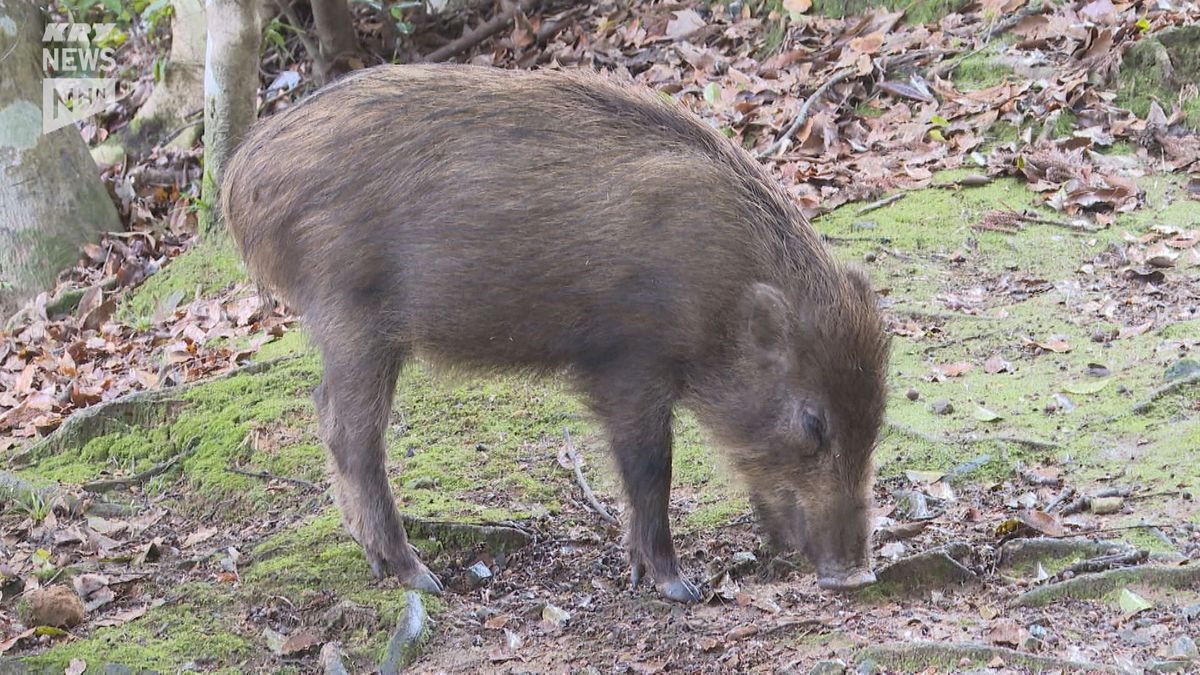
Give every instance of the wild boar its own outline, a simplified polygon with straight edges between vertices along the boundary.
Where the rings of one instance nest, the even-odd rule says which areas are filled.
[[[460,66],[383,66],[362,71],[257,124],[228,163],[221,198],[222,214],[255,278],[301,314],[323,356],[323,379],[315,394],[322,434],[333,458],[335,491],[345,522],[377,575],[394,575],[410,587],[439,593],[443,586],[410,549],[385,472],[384,431],[400,368],[415,356],[463,369],[569,375],[605,426],[629,503],[628,544],[633,586],[648,575],[663,596],[682,602],[699,600],[698,588],[682,574],[668,523],[673,409],[688,405],[726,449],[772,538],[811,557],[822,588],[849,589],[873,582],[869,559],[872,453],[884,408],[888,343],[868,279],[836,261],[786,193],[746,152],[698,119],[645,89],[586,72],[520,72]]]

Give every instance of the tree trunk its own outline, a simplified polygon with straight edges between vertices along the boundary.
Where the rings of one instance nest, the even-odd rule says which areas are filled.
[[[172,0],[173,14],[171,21],[172,40],[168,64],[164,76],[127,127],[92,152],[98,163],[109,164],[121,161],[126,151],[136,154],[148,151],[169,133],[175,132],[184,127],[187,116],[202,110],[206,38],[206,28],[204,0]],[[186,128],[169,142],[173,147],[190,148],[199,138],[200,128],[199,124]]]
[[[81,244],[98,238],[100,232],[122,230],[117,211],[99,177],[96,167],[76,127],[68,125],[43,135],[42,84],[42,15],[31,0],[0,0],[0,57],[0,92],[0,316],[7,316],[28,299],[53,285],[58,272],[76,262]]]
[[[258,69],[263,10],[261,0],[206,0],[208,33],[205,62],[204,109],[204,162],[203,199],[207,209],[200,222],[205,236],[220,231],[214,208],[225,162],[255,120],[256,114],[256,98],[259,84]]]
[[[321,75],[324,81],[329,81],[354,69],[363,67],[362,59],[352,17],[347,0],[310,0],[321,53],[319,61],[325,70]]]

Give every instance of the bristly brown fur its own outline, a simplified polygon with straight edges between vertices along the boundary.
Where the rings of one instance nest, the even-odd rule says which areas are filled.
[[[553,372],[569,369],[607,427],[632,507],[631,555],[670,597],[691,595],[679,572],[666,520],[670,473],[670,420],[676,403],[689,403],[728,446],[752,491],[780,518],[809,522],[784,538],[816,540],[812,531],[861,508],[869,496],[871,451],[882,418],[887,342],[866,277],[835,262],[787,195],[747,153],[696,118],[641,88],[586,72],[519,72],[457,66],[378,67],[352,75],[256,126],[229,162],[222,184],[222,213],[255,277],[301,312],[323,354],[326,369],[318,399],[324,436],[336,461],[338,494],[351,532],[363,544],[374,569],[417,583],[427,572],[407,547],[382,468],[383,430],[398,367],[415,353],[455,367]],[[861,564],[862,546],[837,544],[836,564],[846,568]],[[793,505],[816,515],[792,518]]]

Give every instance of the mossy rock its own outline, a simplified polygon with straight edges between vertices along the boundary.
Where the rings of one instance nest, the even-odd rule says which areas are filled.
[[[1200,85],[1200,24],[1167,30],[1133,44],[1125,52],[1119,74],[1116,104],[1129,109],[1142,118],[1148,114],[1152,101],[1157,100],[1169,116],[1173,104],[1179,102],[1185,114],[1184,124],[1195,130],[1200,130],[1200,96],[1193,95],[1180,103],[1178,94],[1186,89],[1193,91]]]

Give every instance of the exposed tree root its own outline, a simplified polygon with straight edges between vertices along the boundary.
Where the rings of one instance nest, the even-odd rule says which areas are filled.
[[[474,524],[422,519],[402,514],[402,521],[411,539],[432,539],[443,543],[464,548],[480,544],[484,545],[489,552],[502,551],[512,551],[523,547],[533,542],[534,536],[530,531],[510,525],[500,524]]]
[[[1176,567],[1148,566],[1129,567],[1092,574],[1087,574],[1063,581],[1046,585],[1026,592],[1017,598],[1015,605],[1026,607],[1040,607],[1062,598],[1093,599],[1101,597],[1119,588],[1133,584],[1139,584],[1178,589],[1200,587],[1200,564]]]
[[[380,675],[395,675],[401,672],[414,662],[419,655],[421,648],[428,637],[427,622],[428,617],[419,593],[408,591],[405,596],[407,603],[404,613],[399,619],[397,629],[390,638],[383,662],[379,669]]]
[[[1187,376],[1174,380],[1163,385],[1150,392],[1147,398],[1133,407],[1132,412],[1136,414],[1141,414],[1152,408],[1156,401],[1160,398],[1166,395],[1171,394],[1185,387],[1200,383],[1200,373],[1194,373]]]
[[[1024,563],[1052,559],[1061,559],[1075,556],[1089,558],[1129,552],[1133,551],[1132,547],[1120,542],[1096,541],[1077,537],[1069,539],[1039,537],[1024,539],[1014,539],[1002,545],[1000,549],[997,563],[997,567],[1011,567]]]
[[[9,459],[10,466],[19,466],[47,456],[57,455],[69,449],[82,447],[94,438],[135,426],[154,426],[167,423],[177,415],[187,403],[181,396],[194,387],[244,374],[264,373],[278,364],[298,358],[292,355],[242,366],[217,376],[162,389],[135,392],[122,397],[85,408],[70,415],[54,433],[27,446]]]
[[[1068,672],[1113,673],[1122,672],[1114,667],[1026,653],[1011,649],[972,643],[944,643],[917,641],[901,643],[889,643],[867,647],[858,654],[857,661],[870,660],[888,668],[903,672],[918,672],[930,666],[939,666],[947,672],[961,672],[964,668],[962,662],[965,658],[973,666],[984,667],[998,657],[1006,666],[1027,669],[1036,672],[1059,670]]]
[[[189,454],[194,451],[200,439],[194,436],[188,443],[183,451],[163,462],[159,463],[144,471],[129,477],[100,480],[85,483],[81,486],[86,492],[101,493],[116,489],[139,485],[154,477],[164,474]]]

